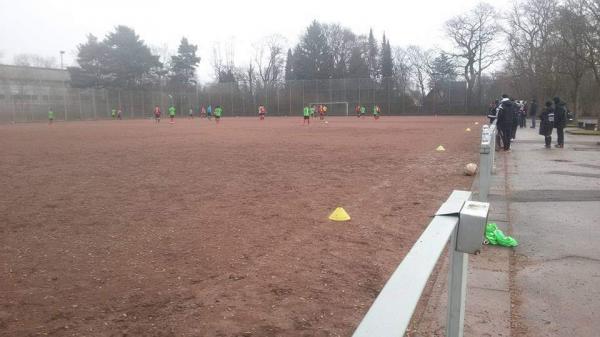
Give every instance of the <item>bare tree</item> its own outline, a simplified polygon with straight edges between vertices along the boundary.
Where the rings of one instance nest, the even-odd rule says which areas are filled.
[[[169,44],[163,43],[163,44],[150,46],[150,51],[151,49],[152,54],[160,56],[159,57],[159,61],[168,68],[171,61],[172,56],[176,53],[170,49],[168,45]]]
[[[495,19],[497,15],[495,10],[491,5],[484,3],[480,3],[470,12],[453,18],[446,23],[446,32],[453,42],[455,49],[455,53],[448,53],[457,59],[463,69],[463,75],[467,84],[467,89],[465,101],[465,106],[468,111],[472,108],[473,92],[476,83],[481,77],[481,73],[492,65],[498,59],[499,53],[493,47],[493,42],[499,30]]]
[[[23,66],[37,67],[50,68],[57,68],[57,62],[55,57],[45,57],[40,55],[34,54],[19,54],[14,56],[13,61],[14,65]]]
[[[402,100],[401,101],[403,105],[401,109],[404,109],[405,103],[404,98],[409,90],[410,86],[411,74],[412,71],[410,62],[409,55],[406,49],[398,47],[395,47],[393,50],[394,82],[397,87],[397,91],[401,96]],[[389,111],[389,104],[388,109]]]
[[[349,29],[337,24],[331,24],[329,25],[324,25],[324,31],[331,54],[333,65],[333,78],[344,78],[347,72],[352,52],[352,48],[357,44],[357,36]]]
[[[215,76],[218,82],[231,82],[235,81],[235,74],[236,70],[234,61],[235,53],[232,41],[228,41],[230,42],[224,47],[224,50],[219,42],[215,42],[213,45],[213,56],[211,62]]]
[[[579,0],[580,6],[582,13],[585,18],[587,23],[586,25],[584,41],[585,41],[585,51],[583,59],[585,63],[589,66],[592,71],[597,86],[595,92],[600,86],[600,0]],[[596,104],[595,109],[592,113],[597,116],[598,120],[597,122],[600,126],[600,110]]]
[[[528,90],[530,95],[542,97],[552,90],[552,85],[545,78],[551,73],[552,65],[549,49],[551,45],[552,23],[557,12],[557,0],[524,0],[515,3],[507,19],[507,25],[506,32],[510,48],[511,66],[513,74],[523,82]]]
[[[579,111],[580,93],[583,78],[590,68],[585,62],[586,56],[586,31],[587,27],[585,18],[580,7],[575,4],[572,6],[560,6],[558,16],[554,22],[554,30],[553,35],[554,43],[553,50],[556,56],[557,71],[570,79],[572,83],[570,90],[570,96],[572,103],[572,107],[575,112]]]
[[[285,61],[285,39],[280,35],[275,34],[262,39],[254,45],[255,52],[255,56],[254,60],[259,77],[264,88],[270,88],[280,81],[283,74],[283,68]]]
[[[411,76],[415,83],[420,94],[419,100],[422,105],[425,97],[428,80],[429,80],[430,66],[432,59],[432,52],[428,50],[423,50],[420,46],[411,45],[406,50],[406,58],[411,71]]]
[[[584,59],[593,71],[595,80],[600,86],[600,0],[578,0],[579,4],[583,14],[587,20],[587,25],[585,33],[585,41],[586,53]]]
[[[161,85],[165,85],[168,73],[168,69],[172,66],[171,65],[172,56],[176,53],[170,49],[167,43],[162,43],[164,44],[158,45],[150,46],[151,53],[158,56],[159,60],[162,65],[162,69],[156,70],[156,76],[158,77],[158,81]]]

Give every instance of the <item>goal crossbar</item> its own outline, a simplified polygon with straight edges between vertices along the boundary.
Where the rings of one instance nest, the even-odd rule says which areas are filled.
[[[339,101],[335,102],[311,102],[310,101],[309,106],[318,105],[328,105],[339,104],[343,104],[345,107],[345,115],[348,116],[349,116],[349,110],[348,108],[349,102],[345,101]]]

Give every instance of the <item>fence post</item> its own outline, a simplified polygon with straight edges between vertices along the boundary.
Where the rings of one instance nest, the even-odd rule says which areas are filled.
[[[68,88],[64,87],[63,96],[64,114],[64,120],[66,121],[68,120],[67,115],[67,108],[66,95],[67,89]]]
[[[451,237],[449,249],[450,249],[450,260],[448,294],[447,323],[446,332],[446,337],[463,337],[463,332],[467,276],[468,254],[456,251],[456,243],[458,228],[455,228]]]
[[[106,112],[107,113],[105,117],[111,116],[110,115],[110,110],[109,99],[108,97],[109,93],[107,89],[104,89],[105,98]]]
[[[242,109],[242,115],[245,115],[246,113],[245,98],[246,94],[245,92],[241,92]]]
[[[121,91],[119,88],[118,93],[118,107],[116,108],[121,109],[122,104],[121,99]]]
[[[80,120],[83,120],[83,111],[81,95],[81,89],[77,89],[78,91],[79,104],[80,116]]]
[[[231,82],[230,85],[230,99],[231,105],[229,109],[232,116],[233,116],[233,102],[234,102],[233,98],[234,82]]]
[[[13,93],[11,91],[10,95],[12,99],[13,102],[12,107],[12,122],[15,123],[16,123],[16,108],[17,104]]]
[[[493,167],[493,161],[495,149],[495,134],[496,130],[495,125],[490,126],[484,124],[482,131],[480,149],[480,157],[479,180],[479,201],[487,202],[491,181],[491,175]]]
[[[358,84],[358,105],[362,106],[361,102],[360,101],[360,78],[357,80]]]
[[[304,84],[305,80],[303,80],[301,81],[302,85],[302,108],[304,108],[305,104],[305,99],[304,94],[305,96],[304,88]]]
[[[133,102],[133,93],[131,90],[129,93],[130,103],[129,101],[130,105],[130,108],[131,118],[133,118],[135,117],[134,113]]]
[[[329,101],[331,102],[333,101],[333,97],[332,82],[334,80],[330,79],[329,80]]]
[[[97,118],[97,114],[96,99],[96,88],[93,88],[92,91],[92,98],[93,108],[94,120],[98,119]]]
[[[344,101],[349,101],[349,99],[347,95],[347,86],[346,79],[342,79],[343,87],[344,92],[343,93]],[[347,111],[348,113],[348,109],[347,107]]]
[[[387,92],[386,97],[387,95],[387,104],[388,102],[387,113],[388,115],[392,115],[391,108],[391,98],[390,96],[392,95],[393,83],[394,83],[392,78],[388,77],[386,82],[387,84]]]
[[[277,106],[277,115],[280,116],[280,102],[279,87],[276,87]]]

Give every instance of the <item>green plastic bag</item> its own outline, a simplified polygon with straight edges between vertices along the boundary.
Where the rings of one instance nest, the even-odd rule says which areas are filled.
[[[497,227],[496,223],[489,223],[486,227],[485,235],[487,242],[491,245],[498,245],[508,247],[514,247],[518,245],[518,241],[509,236],[504,235],[504,233],[499,229]]]

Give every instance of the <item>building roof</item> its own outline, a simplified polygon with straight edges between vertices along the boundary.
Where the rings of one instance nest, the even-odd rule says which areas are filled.
[[[67,70],[51,68],[47,68],[23,66],[8,65],[0,64],[0,81],[13,82],[13,81],[38,82],[69,82],[70,80],[69,72]]]

